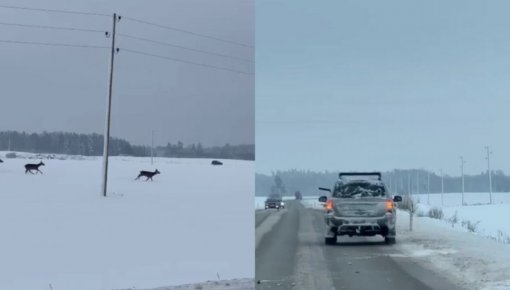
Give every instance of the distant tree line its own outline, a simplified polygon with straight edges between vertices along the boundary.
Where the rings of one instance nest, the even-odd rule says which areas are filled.
[[[255,160],[255,145],[233,145],[227,144],[223,146],[205,147],[200,143],[194,144],[190,144],[186,146],[180,141],[175,144],[169,143],[165,146],[161,146],[156,148],[159,156],[172,157],[180,157],[195,158],[200,157],[215,158],[232,159],[251,160]]]
[[[90,134],[83,134],[64,132],[52,132],[32,133],[12,131],[4,131],[0,133],[0,151],[16,151],[38,153],[63,154],[90,156],[99,156],[103,154],[103,135],[94,133]],[[154,149],[154,156],[171,157],[202,158],[214,158],[231,159],[254,160],[255,156],[255,145],[231,145],[227,144],[223,146],[209,147],[204,147],[201,143],[186,145],[179,141],[175,144],[168,143],[166,146],[159,146]],[[140,145],[132,145],[127,141],[119,138],[111,137],[109,152],[111,156],[151,156],[151,150],[150,146]]]
[[[297,170],[274,171],[271,175],[263,174],[256,174],[256,196],[265,196],[274,191],[275,181],[277,177],[285,186],[287,195],[292,195],[295,191],[299,191],[304,195],[318,195],[323,193],[318,191],[318,187],[331,187],[338,178],[338,172],[325,171],[321,172]],[[394,170],[386,172],[382,172],[383,180],[392,193],[407,194],[427,193],[430,189],[430,193],[437,193],[441,192],[441,176],[436,173],[418,169],[407,169],[405,170]],[[486,171],[476,175],[465,175],[465,192],[489,192],[488,177],[488,173]],[[494,170],[492,173],[492,186],[493,192],[510,192],[510,176],[505,175],[501,170]],[[460,176],[454,176],[444,175],[443,186],[445,192],[462,192],[462,182]]]

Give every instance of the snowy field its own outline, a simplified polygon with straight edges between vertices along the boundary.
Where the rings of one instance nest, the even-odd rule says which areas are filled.
[[[441,193],[431,193],[430,195],[426,194],[413,195],[413,199],[422,204],[428,204],[432,206],[441,206],[445,207],[460,206],[462,205],[462,193],[447,193],[443,194],[443,201],[441,201]],[[488,204],[490,200],[488,192],[465,192],[464,195],[464,203],[467,205],[475,205]],[[492,194],[493,204],[510,203],[510,192],[493,192]]]
[[[453,230],[466,231],[505,243],[510,244],[510,221],[510,203],[510,193],[493,193],[493,204],[488,204],[489,200],[489,193],[464,193],[464,201],[466,205],[462,206],[462,199],[461,194],[453,193],[455,194],[443,194],[443,204],[446,206],[441,206],[441,194],[430,194],[430,198],[426,193],[412,197],[417,203],[417,216],[427,216],[429,209],[433,207],[441,208],[444,215],[441,220],[445,223],[449,224]]]
[[[110,159],[108,198],[100,196],[102,158],[67,158],[42,160],[46,165],[41,168],[43,175],[24,174],[24,163],[38,163],[38,159],[7,159],[4,152],[0,152],[4,163],[0,163],[0,232],[0,289],[19,290],[66,290],[71,289],[100,290],[136,288],[145,289],[218,279],[254,278],[254,216],[245,214],[253,209],[252,200],[254,193],[254,163],[249,161],[224,160],[224,166],[211,166],[208,159],[182,159],[156,158],[154,166],[150,165],[150,158],[114,157]],[[134,180],[140,170],[154,170],[156,167],[162,173],[149,182]]]
[[[139,289],[142,290],[198,290],[202,289],[207,290],[255,290],[255,283],[254,279],[231,279],[233,280],[209,281],[201,283],[196,283],[181,285],[177,286],[163,287],[152,289]]]

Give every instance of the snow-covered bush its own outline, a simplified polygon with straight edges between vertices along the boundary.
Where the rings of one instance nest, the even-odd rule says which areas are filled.
[[[451,223],[451,225],[453,229],[454,225],[458,223],[458,215],[456,210],[454,214],[454,215],[450,217],[447,221],[450,225]]]
[[[444,215],[442,209],[437,207],[431,207],[428,212],[428,216],[431,218],[438,219],[442,219]]]
[[[510,244],[510,236],[504,232],[500,230],[498,230],[497,234],[497,238],[496,238],[498,242],[504,243],[506,244]]]
[[[421,210],[419,210],[416,212],[416,216],[419,217],[425,217],[427,216],[425,212]]]
[[[10,159],[15,158],[17,157],[16,153],[12,152],[8,153],[7,154],[6,152],[5,157]]]
[[[469,232],[476,232],[477,230],[478,225],[480,222],[481,221],[473,222],[469,221],[471,220],[462,220],[461,224],[462,226],[467,228]]]

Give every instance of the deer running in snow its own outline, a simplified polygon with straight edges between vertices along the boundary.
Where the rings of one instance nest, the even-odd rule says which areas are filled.
[[[146,179],[145,181],[148,181],[150,178],[151,182],[153,179],[151,178],[155,175],[160,174],[160,173],[157,169],[153,172],[149,171],[141,171],[135,180],[137,180],[141,177],[143,176],[147,178]]]
[[[41,161],[37,164],[26,164],[25,167],[26,171],[25,172],[26,174],[30,172],[31,174],[35,174],[31,171],[35,170],[37,174],[38,173],[42,173],[40,174],[44,173],[38,169],[40,168],[38,167],[46,165]]]

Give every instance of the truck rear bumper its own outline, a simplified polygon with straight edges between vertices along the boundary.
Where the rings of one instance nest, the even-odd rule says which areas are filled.
[[[395,222],[396,218],[394,214],[388,213],[381,217],[338,217],[331,214],[326,214],[325,219],[327,227],[326,237],[333,237],[337,235],[362,236],[371,236],[379,234],[384,236],[391,237],[395,236]]]

